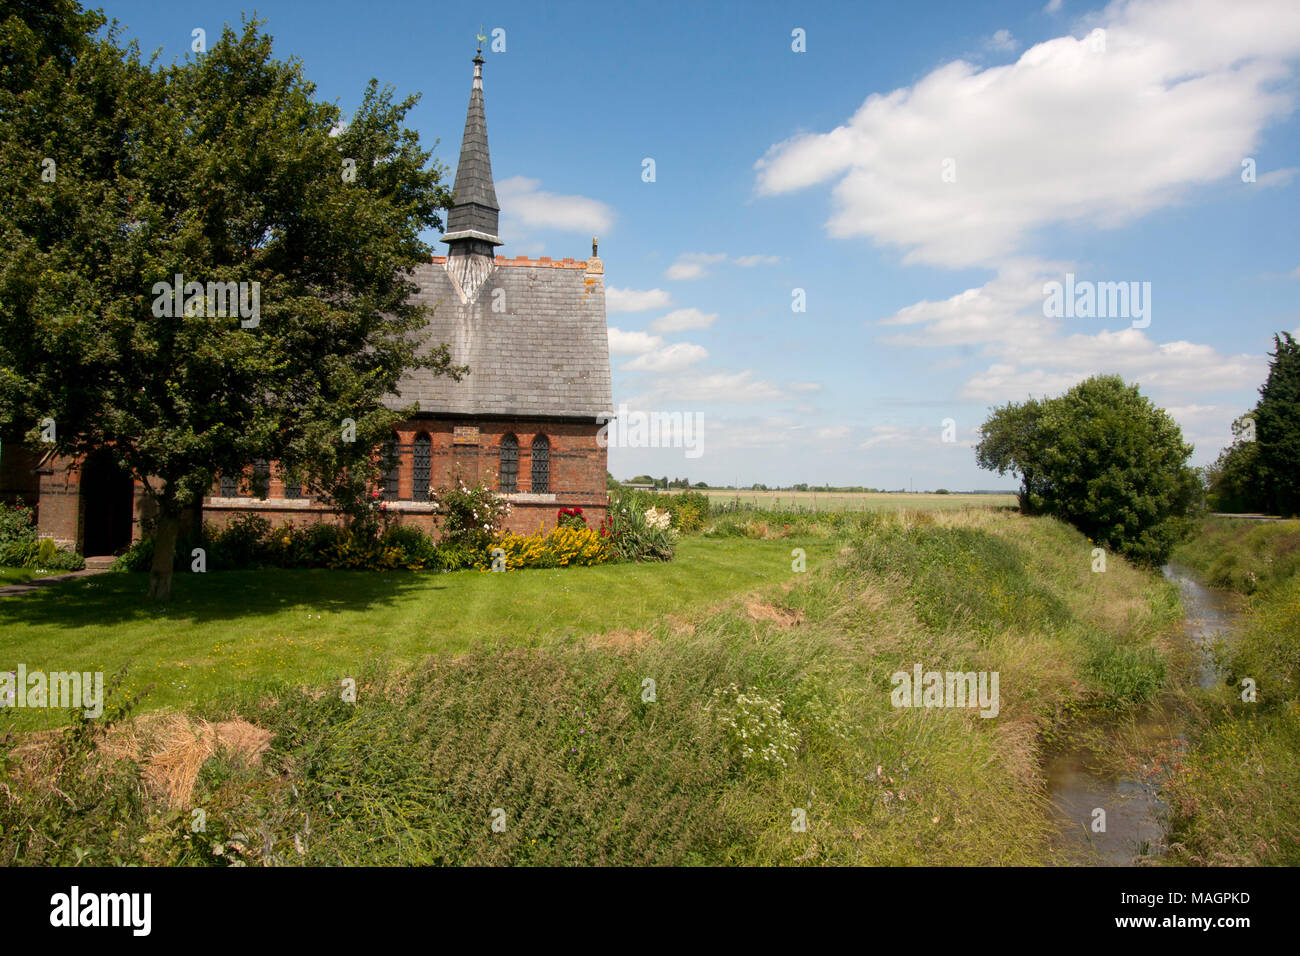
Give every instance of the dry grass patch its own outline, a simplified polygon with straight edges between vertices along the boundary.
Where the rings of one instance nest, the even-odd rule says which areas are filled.
[[[782,608],[751,599],[745,602],[745,613],[752,620],[759,622],[771,622],[782,628],[796,627],[804,623],[805,616],[802,610]]]
[[[140,765],[145,786],[152,796],[164,800],[170,809],[179,809],[188,805],[198,773],[206,761],[221,749],[246,766],[260,766],[262,756],[269,748],[273,734],[239,718],[215,723],[202,720],[193,720],[183,713],[166,713],[142,717],[113,729],[100,744],[100,752],[110,760],[127,760]]]
[[[654,637],[646,630],[615,629],[615,630],[592,636],[591,644],[596,647],[617,650],[628,650],[638,648],[650,642]],[[693,633],[693,625],[690,632]]]

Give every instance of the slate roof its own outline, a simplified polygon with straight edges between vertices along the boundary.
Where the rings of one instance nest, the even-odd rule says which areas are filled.
[[[453,362],[470,366],[471,372],[460,383],[419,370],[399,382],[399,394],[386,402],[394,409],[418,401],[422,412],[469,417],[484,415],[564,417],[589,421],[613,414],[603,275],[589,275],[588,268],[602,269],[597,260],[590,263],[496,258],[494,269],[472,301],[464,304],[445,268],[445,258],[436,257],[413,276],[421,289],[411,300],[433,308],[432,317],[421,335],[429,345],[449,344]],[[494,300],[502,303],[503,311],[493,312]]]
[[[421,370],[405,376],[385,403],[396,409],[418,401],[421,412],[471,418],[481,416],[552,417],[593,421],[613,415],[602,262],[594,255],[586,261],[493,257],[486,254],[497,244],[498,207],[491,174],[482,91],[482,50],[474,57],[474,78],[454,190],[455,198],[444,237],[468,287],[463,289],[447,270],[447,257],[436,256],[416,270],[414,279],[420,288],[411,301],[431,308],[431,318],[420,334],[427,348],[447,343],[454,364],[470,366],[470,373],[459,382]]]

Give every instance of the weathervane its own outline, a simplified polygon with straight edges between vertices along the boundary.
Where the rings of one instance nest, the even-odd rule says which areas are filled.
[[[480,32],[476,34],[476,38],[478,42],[478,51],[481,52],[482,46],[487,40],[487,36],[482,33],[482,27],[480,24]]]

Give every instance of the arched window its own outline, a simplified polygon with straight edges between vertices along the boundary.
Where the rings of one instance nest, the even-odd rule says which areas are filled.
[[[532,442],[531,491],[535,493],[548,493],[550,489],[550,443],[545,435],[537,435]]]
[[[515,435],[507,434],[502,439],[500,445],[499,478],[499,491],[504,494],[517,493],[518,467],[518,441]]]
[[[420,432],[414,440],[413,453],[413,480],[414,484],[413,497],[415,501],[428,501],[431,475],[431,438],[428,433]]]
[[[264,500],[269,497],[270,463],[267,459],[257,459],[253,465],[252,489],[254,496],[259,499]]]
[[[292,482],[287,473],[281,465],[280,469],[281,479],[283,483],[283,497],[286,499],[302,499],[304,496],[301,482]]]
[[[400,491],[400,466],[398,454],[398,442],[396,435],[382,445],[382,465],[386,470],[384,477],[383,498],[390,501],[398,500]]]

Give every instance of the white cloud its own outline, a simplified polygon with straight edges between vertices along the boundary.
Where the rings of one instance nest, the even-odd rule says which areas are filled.
[[[1300,171],[1299,167],[1285,167],[1258,175],[1255,185],[1262,187],[1274,187],[1286,185]]]
[[[1063,0],[1051,0],[1043,7],[1043,12],[1047,14],[1054,14],[1059,12],[1062,8],[1063,4]]]
[[[664,272],[667,278],[680,281],[701,279],[709,275],[708,266],[724,262],[747,268],[762,265],[776,264],[782,260],[779,256],[768,256],[756,254],[734,257],[724,253],[684,253]]]
[[[872,426],[872,435],[858,446],[862,449],[870,449],[878,446],[885,445],[920,444],[920,440],[924,433],[925,429],[907,428],[890,425]]]
[[[673,280],[693,280],[702,278],[707,275],[706,266],[722,261],[727,258],[726,254],[687,253],[680,256],[665,272],[666,277]]]
[[[519,176],[515,176],[497,183],[496,188],[500,205],[508,217],[517,218],[527,226],[549,228],[564,231],[599,232],[607,230],[613,221],[613,209],[600,201],[577,195],[561,195],[539,190],[540,181]]]
[[[881,337],[888,344],[923,347],[978,346],[993,363],[967,380],[960,393],[964,399],[997,402],[1023,399],[1028,395],[1058,394],[1093,374],[1117,373],[1149,390],[1175,395],[1253,388],[1267,374],[1265,356],[1223,354],[1211,346],[1180,340],[1159,343],[1150,336],[1161,328],[1160,313],[1154,314],[1150,329],[1109,328],[1116,320],[1074,319],[1067,321],[1042,316],[1043,284],[1073,267],[1066,263],[1043,263],[1024,260],[1011,263],[985,285],[960,292],[945,300],[916,302],[878,323],[883,326],[920,326],[917,331]]]
[[[906,261],[957,267],[993,263],[1020,250],[1032,231],[1055,222],[1084,222],[1103,227],[1119,225],[1179,199],[1192,185],[1238,180],[1241,161],[1259,146],[1265,126],[1292,109],[1291,63],[1300,53],[1300,5],[1291,0],[1263,0],[1246,4],[1225,0],[1138,0],[1114,3],[1087,25],[1105,27],[1104,53],[1086,35],[1060,37],[1030,47],[1015,63],[982,69],[960,60],[941,66],[910,87],[870,96],[845,124],[827,132],[802,134],[775,145],[756,164],[758,194],[775,195],[834,180],[829,233],[836,238],[865,237],[904,250]],[[944,182],[943,163],[954,161],[955,181]]]
[[[840,441],[848,437],[850,433],[850,427],[847,425],[833,425],[816,428],[813,435],[819,440],[832,441]]]
[[[999,29],[990,37],[985,40],[985,48],[995,52],[1009,52],[1015,50],[1019,45],[1009,30],[1005,29]]]
[[[717,318],[717,313],[706,313],[694,308],[686,308],[673,311],[653,321],[649,326],[652,331],[662,333],[710,328]]]
[[[802,383],[793,383],[790,387],[792,391],[799,392],[816,392],[822,389],[822,384],[817,382],[804,382]]]
[[[615,327],[607,328],[609,347],[610,354],[642,354],[661,347],[664,340],[658,336],[654,336],[641,331],[625,331]]]
[[[671,296],[667,291],[659,289],[641,290],[607,287],[606,292],[606,304],[608,312],[633,312],[644,311],[666,307],[672,304]]]
[[[709,356],[705,347],[689,343],[674,343],[652,351],[648,351],[622,366],[625,370],[638,371],[669,372],[678,371],[703,360]]]
[[[785,392],[771,383],[755,378],[752,369],[734,373],[722,372],[700,373],[661,377],[655,380],[650,393],[628,400],[630,404],[638,404],[649,408],[657,405],[708,402],[745,404],[786,398]]]

